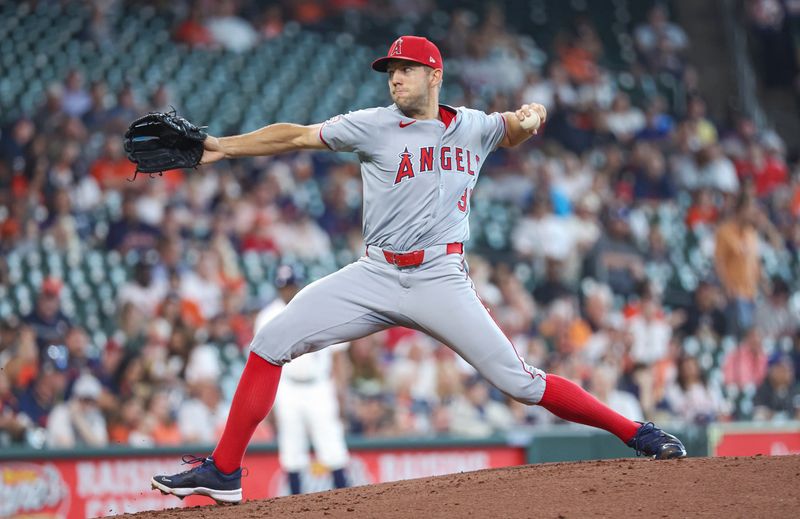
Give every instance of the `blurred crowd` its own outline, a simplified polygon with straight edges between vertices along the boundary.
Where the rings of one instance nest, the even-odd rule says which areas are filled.
[[[631,32],[638,58],[630,68],[628,89],[619,87],[593,20],[581,16],[558,32],[545,62],[536,61],[544,44],[514,31],[499,7],[490,5],[482,13],[456,9],[440,43],[445,59],[446,81],[458,82],[461,98],[442,101],[504,112],[531,100],[545,105],[550,116],[540,136],[514,150],[499,150],[486,162],[473,203],[472,232],[483,237],[467,249],[472,279],[494,318],[529,363],[578,382],[628,418],[705,424],[713,421],[800,419],[800,302],[795,281],[800,250],[800,166],[779,136],[742,114],[721,122],[710,118],[690,60],[691,41],[659,4]],[[0,134],[0,295],[9,301],[15,293],[7,257],[40,253],[117,255],[128,269],[113,294],[114,329],[102,342],[77,313],[65,311],[69,275],[39,278],[32,304],[2,317],[0,336],[0,444],[21,443],[37,447],[174,445],[214,441],[220,432],[253,334],[253,318],[273,294],[267,274],[253,286],[242,271],[244,257],[269,257],[296,265],[345,264],[363,254],[359,165],[348,157],[309,153],[220,163],[191,171],[173,171],[154,177],[136,173],[122,151],[121,135],[130,121],[147,111],[182,105],[163,85],[142,99],[132,87],[109,93],[103,81],[86,84],[84,71],[74,70],[49,88],[40,109],[6,125]],[[512,402],[489,385],[448,348],[417,332],[396,328],[355,341],[335,355],[334,373],[348,433],[367,436],[456,434],[481,437],[556,421],[546,411]],[[328,16],[322,2],[295,1],[258,10],[249,2],[169,2],[185,13],[171,30],[177,44],[246,49],[280,34],[288,20],[313,28]],[[477,216],[479,207],[502,211],[511,221],[505,246],[492,246],[491,215]],[[665,73],[681,85],[679,99],[666,99],[647,79]],[[386,2],[396,8],[434,10],[432,2]],[[88,30],[94,38],[105,38],[100,7]],[[368,11],[367,2],[336,2],[341,10]],[[271,440],[274,427],[265,421],[254,440]]]

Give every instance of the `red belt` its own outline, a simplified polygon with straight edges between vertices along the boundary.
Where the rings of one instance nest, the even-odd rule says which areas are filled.
[[[401,268],[418,266],[422,264],[424,260],[424,250],[419,250],[402,253],[396,253],[384,250],[382,251],[387,262]],[[450,243],[446,245],[446,254],[463,254],[463,243],[457,242],[455,243]]]

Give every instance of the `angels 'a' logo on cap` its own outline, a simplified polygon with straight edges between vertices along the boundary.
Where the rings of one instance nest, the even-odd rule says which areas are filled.
[[[402,55],[402,47],[403,41],[402,37],[396,40],[392,46],[392,47],[389,54],[392,55]]]

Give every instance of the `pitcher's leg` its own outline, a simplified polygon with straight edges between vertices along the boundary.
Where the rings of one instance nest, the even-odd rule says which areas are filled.
[[[413,296],[404,312],[417,324],[417,327],[450,347],[477,369],[482,376],[504,393],[518,401],[531,405],[539,403],[545,391],[545,373],[529,365],[520,357],[514,346],[496,324],[478,297],[464,271],[459,268],[459,257],[451,256],[440,262],[444,265],[421,273],[420,280],[413,285]]]
[[[388,316],[394,309],[396,284],[366,260],[360,260],[303,288],[276,317],[264,325],[256,334],[251,344],[251,350],[272,364],[281,365],[305,353],[319,350],[332,344],[353,340],[392,326],[396,323]]]
[[[428,281],[415,286],[415,302],[419,309],[410,315],[423,329],[452,348],[466,359],[488,380],[506,394],[523,403],[541,405],[561,418],[608,430],[625,442],[630,441],[640,426],[607,407],[579,386],[567,380],[541,371],[526,364],[510,341],[501,331],[479,299],[466,272],[449,260],[445,265],[430,273]]]
[[[281,367],[271,364],[251,351],[235,392],[223,433],[212,455],[217,468],[224,473],[232,473],[239,468],[247,445],[257,426],[267,415],[273,405],[281,374]]]
[[[258,332],[251,345],[251,353],[233,399],[229,416],[222,436],[211,458],[197,460],[203,464],[187,472],[170,476],[154,476],[152,485],[163,492],[182,496],[205,493],[220,501],[237,502],[241,500],[241,461],[255,428],[267,415],[274,401],[280,376],[280,366],[303,353],[320,349],[331,344],[353,340],[394,325],[394,321],[385,315],[396,309],[393,305],[395,286],[390,278],[363,259],[310,285],[301,291],[278,316],[268,323]]]

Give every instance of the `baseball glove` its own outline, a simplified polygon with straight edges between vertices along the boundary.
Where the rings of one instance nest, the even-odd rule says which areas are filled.
[[[184,118],[177,115],[174,111],[168,113],[160,112],[152,112],[132,122],[124,136],[124,148],[129,160],[136,164],[136,172],[156,173],[179,168],[195,168],[199,163],[203,154],[203,143],[207,136],[207,133]]]

